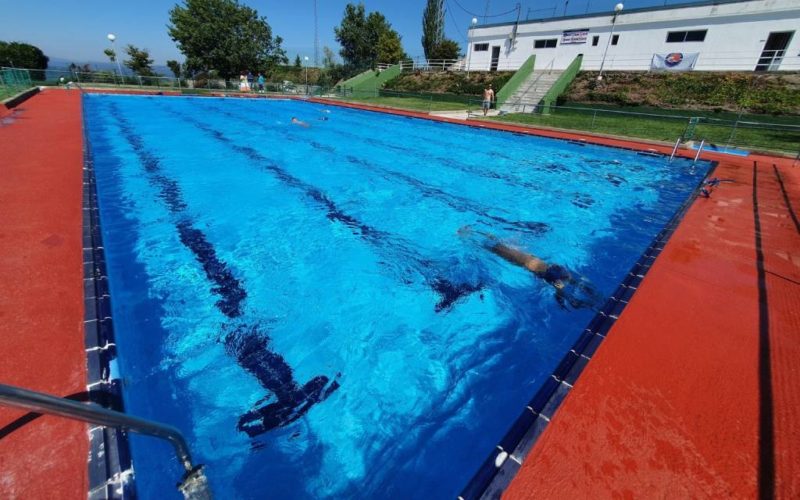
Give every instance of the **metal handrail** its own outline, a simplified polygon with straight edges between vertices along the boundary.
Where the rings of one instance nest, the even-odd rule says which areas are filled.
[[[48,414],[108,427],[125,428],[132,432],[165,439],[171,443],[179,460],[185,471],[185,475],[178,487],[187,499],[199,500],[211,498],[206,479],[202,471],[203,465],[193,466],[188,446],[183,436],[177,428],[107,409],[95,404],[78,402],[5,384],[0,384],[0,404],[29,410],[39,413]]]
[[[552,74],[555,60],[554,58],[552,61],[541,70],[534,80],[530,82],[517,100],[510,104],[508,102],[504,103],[504,106],[513,107],[529,104],[536,106],[540,103],[537,102],[523,102],[523,96],[527,94],[531,91],[531,87],[535,91],[538,87],[541,78],[546,74]],[[515,93],[515,94],[519,92],[519,88]]]
[[[682,137],[679,137],[676,141],[675,145],[671,153],[668,163],[672,162],[675,156],[681,141]]]

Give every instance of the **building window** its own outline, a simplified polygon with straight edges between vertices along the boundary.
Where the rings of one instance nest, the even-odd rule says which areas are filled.
[[[478,43],[474,44],[474,51],[478,52],[481,51],[488,51],[489,45],[489,43]]]
[[[691,42],[703,42],[706,36],[707,30],[695,30],[693,31],[684,31],[668,32],[666,42],[670,43]]]
[[[611,42],[612,45],[617,45],[619,40],[619,36],[620,35],[617,34],[613,35]]]
[[[593,36],[592,42],[592,46],[597,46],[599,43],[599,36]]]
[[[535,40],[534,44],[534,48],[538,49],[543,48],[555,48],[557,45],[557,38],[549,39]]]

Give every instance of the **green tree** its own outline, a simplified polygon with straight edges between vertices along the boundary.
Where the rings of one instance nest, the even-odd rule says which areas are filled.
[[[336,38],[341,46],[340,53],[349,72],[358,72],[374,67],[379,58],[378,49],[379,40],[384,37],[385,43],[391,44],[390,40],[394,37],[399,44],[400,37],[383,15],[376,11],[366,15],[363,3],[356,4],[350,4],[346,6],[344,15],[340,26],[334,28]],[[402,53],[402,45],[399,49]]]
[[[241,5],[235,0],[184,0],[183,5],[177,5],[170,10],[170,22],[168,32],[186,58],[185,67],[190,72],[207,72],[215,70],[224,78],[231,78],[243,71],[269,71],[277,65],[289,63],[285,52],[281,47],[282,39],[277,36],[273,38],[271,29],[265,18],[259,16],[257,11],[249,7]]]
[[[430,56],[428,57],[431,59],[445,59],[450,60],[460,58],[460,47],[458,43],[453,40],[447,39],[443,39],[439,44],[434,47]]]
[[[137,75],[142,76],[156,76],[152,69],[153,60],[150,57],[148,49],[140,49],[130,44],[126,46],[125,51],[130,59],[123,61],[123,64],[130,69]]]
[[[174,60],[169,60],[165,62],[167,66],[176,78],[180,79],[182,75],[182,69],[181,65],[178,61]]]
[[[388,30],[381,34],[376,47],[377,53],[377,62],[379,63],[394,64],[408,58],[402,46],[401,38],[397,32],[393,30]]]
[[[109,59],[111,63],[117,62],[116,61],[116,52],[112,49],[110,48],[106,48],[103,52]]]
[[[337,65],[336,61],[336,57],[334,51],[327,46],[323,46],[323,59],[322,63],[323,67],[327,69],[335,67]]]
[[[45,80],[45,70],[48,66],[49,58],[37,47],[26,43],[16,42],[4,42],[0,41],[0,66],[23,68],[39,71],[31,71],[31,78],[34,80]]]
[[[295,56],[297,57],[296,58],[294,62],[294,67],[298,69],[301,69],[302,67],[302,63],[299,54]]]
[[[438,59],[438,57],[434,57],[434,51],[444,40],[444,0],[427,0],[422,20],[423,34],[421,41],[426,59]]]

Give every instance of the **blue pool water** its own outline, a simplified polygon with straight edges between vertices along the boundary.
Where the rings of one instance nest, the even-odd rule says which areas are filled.
[[[95,169],[126,408],[130,413],[176,425],[185,433],[197,461],[204,463],[217,498],[314,498],[327,497],[454,498],[594,315],[594,310],[557,300],[554,287],[488,251],[485,234],[565,267],[607,297],[701,179],[708,167],[618,150],[293,101],[86,95],[84,111]],[[140,497],[165,498],[181,473],[167,444],[133,435],[132,450]],[[288,124],[293,115],[311,124],[310,129]]]

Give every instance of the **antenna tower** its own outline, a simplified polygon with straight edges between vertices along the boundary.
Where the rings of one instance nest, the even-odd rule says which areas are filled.
[[[313,4],[314,10],[314,66],[319,68],[319,42],[318,23],[317,0],[314,0]]]

